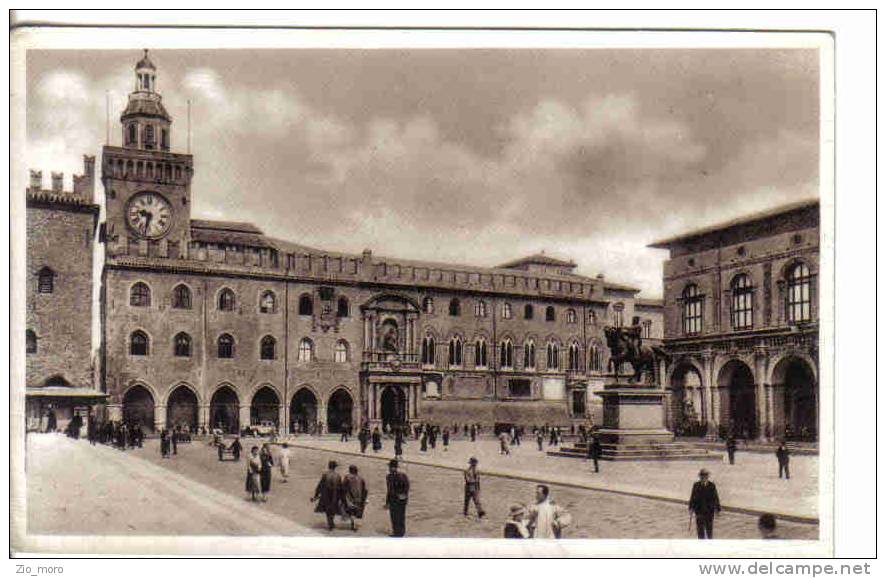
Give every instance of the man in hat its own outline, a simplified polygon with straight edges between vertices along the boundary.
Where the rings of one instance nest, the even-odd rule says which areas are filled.
[[[504,526],[503,533],[503,538],[524,539],[530,538],[531,534],[527,526],[526,514],[526,509],[523,505],[515,504],[510,507],[509,517]]]
[[[784,442],[781,442],[775,453],[778,461],[779,469],[779,478],[781,479],[784,474],[785,479],[790,479],[789,460],[789,453]]]
[[[315,512],[326,514],[327,526],[330,531],[334,529],[334,516],[340,513],[341,489],[342,480],[339,474],[335,471],[337,467],[337,461],[331,460],[328,464],[328,469],[321,477],[315,490],[314,497],[310,500],[316,503]]]
[[[398,460],[391,460],[389,463],[389,473],[386,480],[387,484],[387,489],[385,505],[384,507],[389,510],[392,527],[392,532],[391,537],[404,537],[406,532],[405,523],[405,516],[409,490],[409,480],[405,473],[398,471]]]
[[[717,490],[715,484],[709,480],[709,471],[702,468],[699,472],[699,480],[694,483],[689,502],[689,511],[695,514],[698,539],[713,539],[713,518],[720,513],[721,509]]]
[[[479,518],[483,518],[485,513],[480,502],[480,477],[477,468],[478,461],[476,457],[469,458],[469,465],[464,474],[465,483],[464,496],[464,502],[463,515],[467,516],[470,502],[473,500]]]
[[[594,470],[595,473],[599,473],[599,460],[602,455],[602,448],[598,436],[594,435],[587,443],[587,453],[588,459],[593,460]]]

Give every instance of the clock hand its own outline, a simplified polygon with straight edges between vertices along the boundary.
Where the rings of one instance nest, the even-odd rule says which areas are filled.
[[[144,234],[147,235],[153,215],[151,212],[146,211],[146,217],[144,230]]]

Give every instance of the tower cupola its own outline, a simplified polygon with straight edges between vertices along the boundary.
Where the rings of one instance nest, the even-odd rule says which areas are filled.
[[[135,90],[129,94],[127,106],[121,117],[123,136],[122,140],[124,148],[169,151],[171,144],[171,132],[170,127],[172,119],[162,103],[162,98],[156,89],[157,68],[148,56],[148,50],[144,49],[144,55],[135,66]]]

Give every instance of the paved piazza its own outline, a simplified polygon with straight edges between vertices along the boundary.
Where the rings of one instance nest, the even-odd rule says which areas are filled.
[[[369,487],[369,504],[358,536],[386,536],[390,531],[388,515],[383,508],[386,459],[345,455],[328,450],[296,447],[292,451],[290,482],[283,484],[276,469],[268,503],[250,503],[244,492],[245,462],[217,462],[217,453],[204,440],[179,445],[179,454],[168,460],[160,459],[158,440],[148,440],[144,448],[124,452],[50,434],[30,435],[28,443],[28,520],[30,533],[57,534],[301,535],[327,532],[323,515],[315,514],[309,500],[328,459],[335,458],[344,472],[348,464],[357,464]],[[461,515],[463,483],[461,472],[443,467],[407,463],[403,467],[410,477],[412,487],[407,515],[407,536],[499,537],[509,504],[532,501],[534,482],[486,474],[483,478],[482,501],[488,513],[487,519]],[[575,523],[567,532],[567,538],[688,538],[686,505],[601,491],[553,485],[552,497],[571,512]],[[573,476],[592,477],[583,461],[540,456],[534,446],[524,445],[509,458],[496,456],[497,444],[492,438],[476,442],[456,441],[444,458],[441,445],[425,460],[456,464],[469,455],[478,455],[481,469],[502,469],[506,459],[527,478],[573,471]],[[757,538],[756,517],[751,515],[724,511],[716,523],[715,535],[721,538]],[[619,478],[643,475],[644,482],[661,478],[662,464],[604,464],[599,478],[618,488]],[[818,525],[781,522],[781,535],[786,538],[817,539]],[[772,469],[767,456],[740,455],[745,461],[739,470]],[[353,451],[358,443],[301,438],[292,441]],[[715,464],[710,468],[722,494],[729,495],[729,483],[724,483],[723,466]],[[667,470],[697,470],[698,464],[668,465]],[[415,459],[416,444],[407,444],[406,459]],[[352,536],[343,523],[332,535]],[[692,475],[682,484],[688,494]],[[815,458],[797,458],[798,465]],[[243,442],[248,451],[253,441],[248,439]]]

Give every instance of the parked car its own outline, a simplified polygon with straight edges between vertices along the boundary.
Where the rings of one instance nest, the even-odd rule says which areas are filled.
[[[258,436],[271,436],[276,434],[277,428],[276,424],[271,421],[263,421],[258,424],[253,424],[250,429],[252,434]]]

